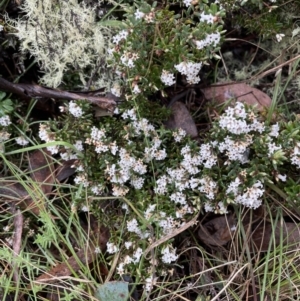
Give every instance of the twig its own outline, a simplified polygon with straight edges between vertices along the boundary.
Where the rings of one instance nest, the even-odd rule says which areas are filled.
[[[23,217],[22,212],[18,209],[14,217],[14,228],[13,247],[13,255],[15,259],[20,253],[22,237],[23,225]],[[18,283],[19,279],[19,269],[17,261],[13,260],[13,277],[15,282]]]
[[[34,84],[18,84],[12,83],[0,77],[0,90],[16,94],[26,98],[26,99],[37,98],[49,98],[71,100],[80,100],[85,99],[91,103],[96,105],[103,109],[105,109],[109,111],[113,111],[117,103],[111,98],[102,97],[89,95],[85,93],[77,92],[71,92],[48,88],[44,87]]]
[[[187,223],[185,224],[181,227],[175,230],[163,237],[156,241],[145,250],[143,255],[145,256],[152,250],[156,247],[176,236],[180,233],[186,230],[190,227],[196,224],[199,214],[199,212],[194,218]]]

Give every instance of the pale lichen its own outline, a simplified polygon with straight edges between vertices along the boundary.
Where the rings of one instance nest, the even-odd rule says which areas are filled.
[[[25,0],[21,6],[24,16],[16,21],[9,20],[16,30],[16,34],[20,41],[20,50],[35,57],[45,75],[40,80],[42,84],[52,87],[58,87],[63,81],[64,76],[69,73],[77,73],[83,87],[87,87],[89,84],[110,86],[110,77],[106,68],[106,51],[109,47],[111,33],[109,29],[96,22],[96,15],[95,8],[88,6],[83,2],[80,3],[76,0],[70,0],[66,1],[60,0]],[[89,80],[92,76],[93,81]]]

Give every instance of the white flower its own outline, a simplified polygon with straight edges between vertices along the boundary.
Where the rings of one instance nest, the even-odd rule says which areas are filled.
[[[73,153],[72,152],[70,149],[67,149],[66,152],[62,153],[60,153],[61,158],[66,161],[74,159],[77,159],[77,155]]]
[[[199,76],[197,76],[202,66],[202,63],[184,62],[174,66],[176,70],[186,76],[188,83],[193,84],[197,84],[200,80]]]
[[[152,204],[154,205],[149,205],[147,209],[144,213],[144,217],[148,220],[150,219],[154,210],[155,210],[156,204]]]
[[[144,182],[144,178],[140,177],[133,176],[131,179],[130,184],[136,189],[141,189],[143,186]]]
[[[231,139],[229,136],[226,136],[224,141],[220,143],[218,147],[220,152],[225,152],[226,150],[226,154],[231,162],[232,161],[238,160],[242,163],[246,163],[247,161],[247,148],[252,142],[252,137],[250,136],[247,137],[246,141],[240,141]]]
[[[126,195],[128,192],[129,190],[130,189],[124,186],[113,185],[112,191],[114,192],[112,194],[117,197],[122,197]]]
[[[271,131],[269,135],[274,137],[278,137],[280,128],[278,122],[277,123],[271,126]]]
[[[121,61],[123,64],[124,65],[130,68],[132,68],[136,65],[134,63],[139,57],[140,56],[136,53],[132,53],[127,51],[125,51],[121,57]]]
[[[213,24],[214,20],[214,16],[210,14],[206,15],[203,11],[200,16],[200,21],[203,22],[207,22],[209,24]]]
[[[287,175],[283,175],[279,174],[277,175],[278,179],[279,179],[284,182],[286,182]]]
[[[148,293],[152,290],[154,285],[156,284],[157,278],[158,277],[153,277],[153,275],[149,276],[149,277],[145,279],[145,283],[144,287],[147,293]]]
[[[252,187],[248,188],[247,188],[246,192],[241,195],[239,195],[235,198],[235,202],[243,205],[250,208],[255,209],[259,207],[261,205],[262,201],[260,198],[263,196],[264,191],[262,183],[259,181],[257,181]]]
[[[168,86],[170,86],[176,83],[174,74],[170,73],[169,71],[163,70],[161,75],[160,78],[163,83]]]
[[[181,128],[177,129],[179,130],[173,132],[172,134],[174,138],[175,142],[180,142],[186,135],[186,131]]]
[[[286,35],[284,34],[276,34],[276,38],[278,42],[281,42],[282,38]],[[277,1],[273,1],[271,0],[271,2],[275,2]]]
[[[89,185],[89,183],[87,179],[85,174],[79,174],[81,175],[77,175],[74,179],[75,184],[79,185],[82,184],[84,188],[85,187],[88,187]]]
[[[160,161],[165,159],[167,156],[166,150],[164,149],[160,149],[162,150],[157,150],[155,153],[154,159],[155,157],[155,159]]]
[[[137,249],[133,254],[133,261],[134,263],[138,263],[140,260],[141,255],[143,254],[143,250],[141,248],[137,248]]]
[[[91,191],[96,195],[101,195],[101,194],[103,191],[103,187],[100,185],[95,185],[91,187]]]
[[[134,14],[136,19],[142,19],[145,15],[146,14],[138,10],[140,9],[137,9],[135,13],[136,14]]]
[[[204,204],[204,208],[206,212],[213,212],[214,210],[214,208],[211,203],[207,202]]]
[[[8,140],[11,134],[5,131],[0,131],[0,142],[2,142]],[[1,151],[2,153],[2,150]]]
[[[265,129],[265,125],[261,122],[260,122],[255,119],[251,122],[253,123],[249,125],[249,126],[251,130],[256,131],[260,133],[262,133]]]
[[[136,233],[140,231],[140,229],[139,229],[137,220],[135,218],[130,221],[127,221],[127,229],[129,232],[133,232]]]
[[[82,206],[81,210],[84,212],[89,212],[89,207],[85,205],[83,206]]]
[[[121,97],[121,86],[118,84],[114,84],[114,85],[111,89],[111,93],[117,97]],[[115,112],[114,112],[114,114],[119,114]]]
[[[121,208],[127,212],[129,212],[129,208],[127,204],[125,203],[123,203],[121,207]]]
[[[198,187],[199,191],[204,193],[208,199],[213,200],[214,198],[215,191],[217,186],[217,183],[212,180],[209,176],[205,176],[205,177],[200,179],[199,182],[200,186]]]
[[[131,247],[132,247],[133,243],[131,242],[125,242],[125,248],[128,249]]]
[[[102,141],[105,136],[105,130],[103,129],[97,129],[94,125],[91,130],[91,139],[95,140],[96,141]]]
[[[176,249],[170,250],[170,247],[168,246],[164,248],[161,253],[162,253],[163,257],[162,255],[162,261],[165,263],[170,263],[177,260],[178,256],[177,254],[176,256]]]
[[[59,151],[59,146],[57,145],[53,145],[55,146],[48,146],[47,149],[51,154],[57,154]]]
[[[101,253],[101,251],[100,247],[95,247],[94,253],[95,252],[97,254]]]
[[[119,251],[119,248],[113,243],[107,242],[106,247],[107,245],[107,251],[109,254],[113,254]]]
[[[220,43],[221,36],[219,32],[215,32],[217,33],[208,34],[204,39],[199,41],[200,40],[194,40],[195,45],[196,43],[196,48],[200,50],[207,46],[211,45],[215,47]]]
[[[25,138],[22,136],[15,138],[16,143],[19,145],[24,146],[29,144],[29,141]]]
[[[76,140],[75,145],[74,143],[74,147],[75,147],[77,151],[83,151],[84,147],[83,149],[83,144],[81,140]]]
[[[268,148],[268,155],[270,158],[272,154],[276,152],[276,151],[281,149],[283,147],[279,146],[276,146],[275,143],[269,143],[267,144]]]
[[[128,255],[126,255],[123,262],[124,262],[125,265],[127,265],[133,262],[134,261],[133,258]]]
[[[136,94],[142,93],[141,92],[141,91],[138,85],[136,84],[133,89],[133,93]]]
[[[164,194],[167,192],[167,188],[168,178],[164,175],[157,179],[156,183],[156,187],[154,188],[154,192],[157,194],[163,195]]]
[[[68,109],[64,106],[59,106],[59,111],[62,113],[66,112],[66,109]]]
[[[113,114],[117,115],[118,113],[119,115],[119,108],[116,106],[113,112]]]
[[[109,146],[110,150],[113,155],[117,155],[116,154],[119,148],[116,144],[115,140],[114,142],[110,143]]]
[[[239,191],[238,192],[238,188],[241,183],[240,179],[237,176],[236,179],[232,182],[230,184],[226,191],[226,194],[233,193],[235,197],[237,195]]]
[[[5,116],[0,117],[0,125],[3,126],[7,126],[11,124],[11,121],[9,116],[7,115],[3,115]]]
[[[183,205],[187,204],[186,203],[186,197],[183,193],[179,192],[178,192],[171,194],[170,198],[173,202]]]
[[[226,214],[228,213],[227,208],[226,209],[223,202],[219,202],[218,205],[219,208],[216,210],[215,211],[216,214]]]
[[[300,142],[298,142],[294,148],[290,158],[291,158],[291,162],[292,164],[297,166],[297,168],[300,168]]]
[[[128,110],[124,112],[123,111],[122,118],[125,119],[129,119],[133,121],[136,121],[137,119],[136,113],[134,109],[129,109],[131,110]]]
[[[69,110],[69,111],[74,117],[78,118],[82,116],[83,115],[83,111],[82,110],[75,102],[71,101],[70,100],[69,107],[68,106]]]
[[[183,0],[183,4],[184,3],[186,7],[188,7],[192,4],[192,0]]]
[[[113,43],[115,44],[119,44],[120,41],[127,38],[128,34],[128,31],[124,30],[121,31],[116,35],[113,37]]]
[[[120,263],[116,270],[118,271],[116,272],[120,275],[123,275],[125,273],[124,268],[125,263],[124,265],[124,263]]]

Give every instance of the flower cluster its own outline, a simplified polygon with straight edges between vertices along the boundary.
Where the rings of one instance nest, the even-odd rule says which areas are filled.
[[[202,63],[184,62],[179,63],[181,64],[175,65],[175,69],[182,74],[186,76],[188,83],[193,84],[197,84],[200,80],[199,76],[198,75],[201,69],[202,65]]]
[[[39,129],[39,138],[47,143],[50,142],[54,142],[56,139],[56,134],[50,130],[50,127],[44,124],[40,124]],[[54,145],[52,146],[48,146],[47,149],[51,154],[57,154],[59,151],[59,149],[58,145]]]
[[[186,77],[188,84],[196,84],[200,82],[199,72],[203,64],[208,58],[213,57],[218,49],[221,39],[221,32],[222,28],[221,21],[224,11],[216,4],[204,4],[200,7],[196,5],[186,10],[186,13],[180,18],[174,18],[174,12],[166,8],[159,8],[153,5],[152,7],[146,3],[142,3],[139,9],[132,13],[128,13],[126,21],[128,29],[122,30],[111,39],[115,46],[109,51],[111,66],[117,66],[116,73],[121,74],[121,77],[127,80],[122,82],[125,92],[131,95],[143,94],[144,96],[149,92],[154,92],[165,86],[170,86],[176,83],[174,72],[179,72]],[[188,19],[200,18],[200,22],[196,23],[196,28],[187,24]],[[184,1],[185,7],[190,7],[193,1]],[[193,52],[193,61],[185,59],[190,57]],[[164,36],[159,33],[164,31]],[[190,43],[190,41],[195,41],[195,43]]]
[[[3,115],[5,116],[0,117],[0,125],[4,127],[6,127],[11,124],[11,121],[9,116],[7,115]]]
[[[75,117],[78,118],[82,116],[83,115],[83,111],[80,106],[73,101],[70,101],[68,108],[70,113]]]
[[[198,41],[200,40],[195,40],[194,42],[196,45],[197,49],[201,50],[202,49],[210,45],[213,45],[211,46],[216,47],[220,42],[221,36],[219,32],[215,32],[217,33],[208,34],[205,38],[205,39]]]
[[[0,117],[0,126],[7,128],[11,123],[10,117],[7,115],[5,115]],[[5,141],[9,139],[11,135],[6,129],[0,129],[0,143]],[[3,146],[1,144],[0,148],[0,152],[4,151],[3,150]]]

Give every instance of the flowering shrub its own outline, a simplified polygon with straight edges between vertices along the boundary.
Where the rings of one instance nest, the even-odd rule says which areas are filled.
[[[42,80],[47,85],[56,86],[61,83],[66,70],[71,69],[77,71],[84,85],[103,62],[108,62],[120,80],[112,85],[111,92],[117,96],[125,95],[126,100],[116,110],[114,116],[106,116],[97,121],[92,114],[92,109],[87,102],[72,101],[60,109],[66,113],[58,120],[40,124],[37,141],[47,143],[47,149],[54,155],[64,160],[74,159],[76,171],[74,181],[77,192],[72,199],[72,211],[78,207],[85,212],[91,211],[101,217],[101,221],[110,227],[111,238],[107,245],[107,254],[119,253],[116,271],[120,276],[126,274],[137,275],[136,282],[144,281],[146,292],[150,292],[158,277],[163,276],[167,266],[173,264],[179,257],[171,239],[172,235],[190,221],[200,212],[226,214],[229,206],[240,205],[254,209],[259,208],[274,184],[286,192],[287,200],[300,201],[297,177],[300,167],[300,146],[299,123],[297,119],[287,122],[281,117],[269,125],[261,114],[239,102],[227,108],[223,114],[214,120],[211,130],[203,136],[201,145],[189,138],[181,128],[175,131],[165,129],[160,122],[165,116],[165,111],[153,115],[146,97],[175,84],[178,75],[188,85],[199,84],[201,67],[210,59],[216,57],[222,38],[222,18],[226,12],[218,2],[185,0],[177,7],[158,7],[142,2],[138,9],[128,8],[122,30],[112,38],[107,30],[96,25],[94,12],[76,1],[40,2],[26,0],[23,7],[27,20],[16,23],[23,51],[27,49],[40,62],[46,73]],[[14,141],[23,147],[33,142],[14,132],[10,141],[10,133],[7,129],[12,123],[8,113],[0,114],[1,147]],[[54,11],[50,24],[43,13]],[[70,31],[55,31],[56,27],[69,27]],[[107,80],[106,89],[112,83],[109,76],[98,80]],[[112,45],[107,59],[105,46]],[[52,43],[57,50],[52,52]]]
[[[52,153],[60,152],[63,159],[79,158],[76,164],[77,174],[74,181],[80,187],[75,206],[79,206],[82,200],[89,196],[89,204],[84,206],[83,210],[99,211],[97,201],[111,196],[119,201],[124,214],[117,215],[107,208],[102,214],[110,217],[106,220],[112,230],[112,236],[106,252],[113,254],[120,251],[120,257],[116,272],[121,275],[125,273],[135,274],[142,259],[145,269],[138,274],[147,283],[164,273],[165,266],[175,261],[178,257],[169,240],[157,246],[157,250],[148,262],[141,256],[152,243],[172,233],[187,223],[200,210],[222,214],[227,213],[228,205],[241,205],[255,209],[261,205],[267,189],[275,181],[277,186],[288,192],[294,184],[289,185],[289,179],[294,179],[300,168],[300,139],[298,122],[278,122],[268,125],[259,113],[237,101],[235,105],[228,107],[222,115],[214,121],[212,128],[206,135],[204,142],[199,145],[186,136],[183,130],[170,131],[153,125],[147,119],[140,117],[138,109],[121,109],[112,117],[107,117],[99,124],[83,124],[79,121],[86,115],[84,105],[79,103],[69,103],[69,113],[66,117],[68,127],[72,126],[71,134],[67,128],[52,134],[50,127],[40,126],[40,137],[45,141],[63,140],[74,144],[74,149],[49,149]],[[72,111],[75,105],[81,108],[82,117]],[[85,154],[81,160],[76,154],[76,149]],[[154,276],[151,269],[154,260],[156,268]]]
[[[151,6],[145,2],[141,2],[140,7],[133,12],[133,8],[129,9],[125,23],[126,27],[113,37],[114,48],[111,49],[111,66],[117,65],[116,71],[124,80],[118,83],[111,92],[119,97],[120,93],[122,84],[126,93],[135,95],[140,93],[145,97],[150,93],[175,84],[176,73],[180,73],[184,75],[188,84],[197,84],[200,80],[198,75],[203,64],[209,59],[216,56],[215,52],[219,50],[222,31],[222,18],[225,12],[215,3],[209,4],[208,0],[200,3],[184,0],[178,14],[169,7],[161,7]]]

